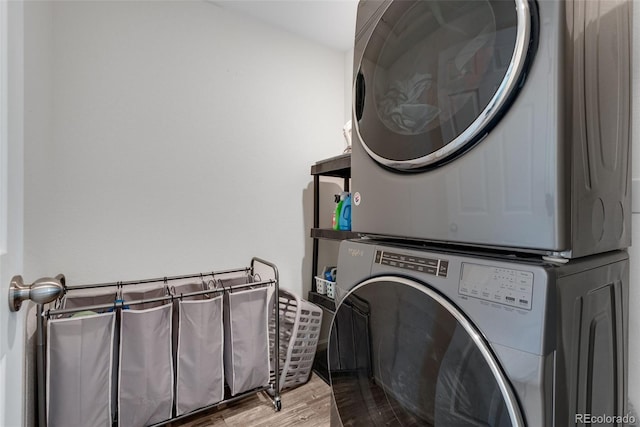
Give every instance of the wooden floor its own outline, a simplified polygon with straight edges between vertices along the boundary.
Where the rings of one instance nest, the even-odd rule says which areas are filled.
[[[210,426],[219,427],[286,427],[293,426],[316,427],[329,427],[330,400],[330,388],[324,381],[313,373],[310,381],[304,385],[288,391],[284,391],[281,396],[282,404],[282,409],[279,413],[274,410],[271,399],[263,393],[257,393],[230,405],[223,409],[214,410],[177,422],[169,424],[170,427],[206,427]]]

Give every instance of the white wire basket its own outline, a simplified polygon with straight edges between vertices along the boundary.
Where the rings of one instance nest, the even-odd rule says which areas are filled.
[[[279,355],[280,381],[279,390],[291,388],[304,384],[308,381],[311,371],[320,335],[322,320],[322,310],[315,305],[294,295],[287,291],[279,289],[280,344]],[[272,350],[274,344],[275,322],[270,319],[270,346]],[[271,382],[273,383],[275,378],[274,361],[271,359]],[[272,356],[273,351],[269,351]]]

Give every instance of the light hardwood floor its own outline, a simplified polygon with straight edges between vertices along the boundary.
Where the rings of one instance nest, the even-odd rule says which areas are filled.
[[[223,409],[213,410],[191,418],[169,424],[170,427],[288,427],[296,426],[307,427],[329,427],[330,399],[330,388],[325,382],[313,373],[310,381],[304,385],[291,390],[285,391],[281,395],[282,409],[279,413],[274,410],[271,399],[262,393],[257,393],[230,405]]]

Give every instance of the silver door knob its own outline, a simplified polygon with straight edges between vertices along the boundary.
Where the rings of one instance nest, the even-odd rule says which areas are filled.
[[[22,302],[26,300],[30,300],[38,304],[44,304],[52,301],[63,295],[65,288],[65,279],[64,275],[60,274],[53,278],[40,278],[30,285],[24,283],[22,276],[18,275],[13,277],[9,289],[9,307],[12,312],[20,310]]]

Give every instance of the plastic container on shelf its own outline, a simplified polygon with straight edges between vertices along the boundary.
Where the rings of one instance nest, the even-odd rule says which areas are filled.
[[[346,194],[344,193],[340,193],[342,194],[338,194],[334,195],[334,200],[336,204],[336,205],[332,218],[332,228],[335,230],[339,230],[339,223],[342,211],[343,202],[344,202],[343,194]]]
[[[319,294],[324,295],[326,294],[327,284],[328,281],[318,276],[315,276],[316,292]]]
[[[335,278],[337,273],[337,268],[334,266],[325,266],[322,271],[320,275],[314,277],[315,281],[316,289],[317,294],[326,295],[328,288],[332,287],[335,282]]]
[[[322,310],[314,304],[302,299],[287,291],[280,289],[279,293],[278,304],[280,323],[280,339],[279,358],[280,380],[279,389],[281,390],[298,386],[307,382],[310,375],[320,335],[322,320]],[[270,316],[270,325],[269,329],[271,350],[273,350],[275,330],[274,316]],[[271,359],[271,381],[274,382],[275,375],[274,361]],[[271,356],[274,351],[270,351]]]
[[[339,194],[334,195],[335,199],[336,206],[332,218],[332,226],[334,230],[338,230],[347,231],[351,230],[351,192],[342,192]]]
[[[351,193],[342,193],[345,194],[344,199],[342,203],[340,211],[340,215],[337,221],[339,230],[347,231],[351,231]]]
[[[328,282],[327,285],[326,297],[333,299],[335,298],[335,288],[336,282]]]

